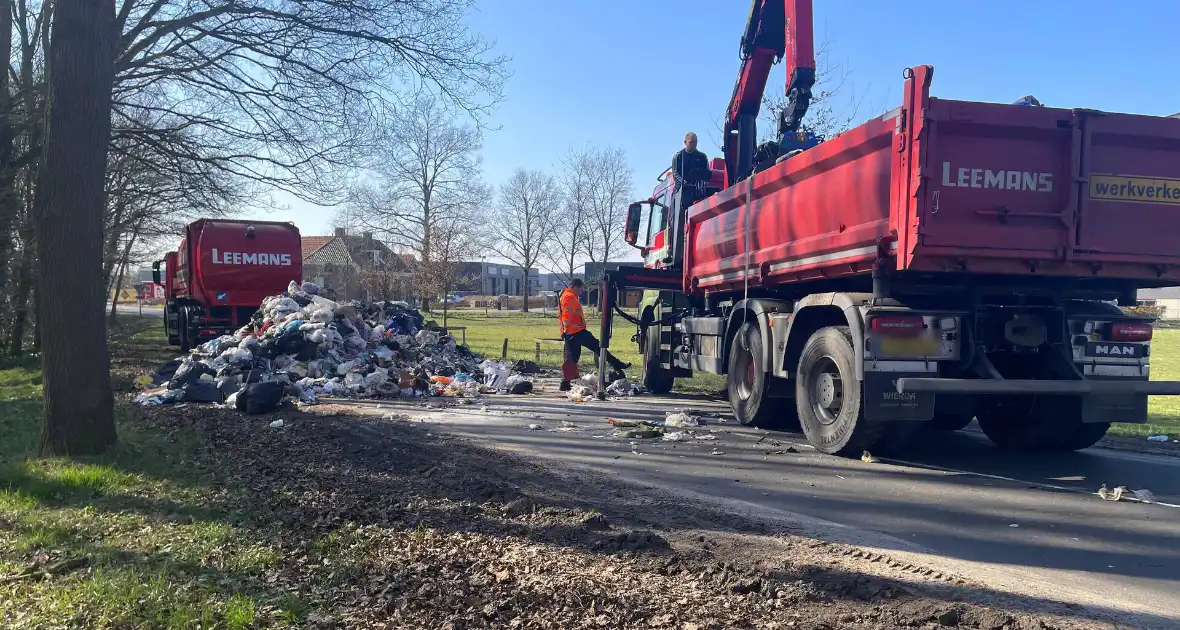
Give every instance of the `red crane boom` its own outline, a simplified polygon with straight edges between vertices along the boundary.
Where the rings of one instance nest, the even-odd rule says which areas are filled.
[[[787,106],[779,115],[779,138],[798,129],[810,103],[812,87],[815,81],[812,0],[753,0],[740,48],[742,65],[727,112],[723,143],[728,179],[727,185],[732,185],[752,173],[757,137],[756,123],[771,68],[779,59],[785,61]]]

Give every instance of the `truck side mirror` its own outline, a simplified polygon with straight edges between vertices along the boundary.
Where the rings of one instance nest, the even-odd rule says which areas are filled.
[[[161,274],[160,267],[161,261],[154,261],[152,265],[152,272],[153,282],[158,285],[161,284]]]
[[[625,242],[633,247],[638,247],[636,244],[638,240],[638,232],[641,222],[643,203],[636,202],[628,205],[625,229]]]

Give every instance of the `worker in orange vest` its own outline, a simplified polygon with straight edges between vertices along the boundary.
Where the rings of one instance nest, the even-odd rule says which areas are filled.
[[[561,330],[561,337],[564,341],[564,359],[560,391],[568,391],[571,386],[570,381],[578,377],[578,364],[581,348],[585,347],[597,356],[600,352],[599,342],[586,328],[580,298],[584,289],[583,280],[574,277],[569,287],[563,290],[559,299],[559,323]],[[606,356],[607,361],[618,374],[618,378],[622,377],[621,372],[631,367],[631,363],[624,363],[608,352]]]

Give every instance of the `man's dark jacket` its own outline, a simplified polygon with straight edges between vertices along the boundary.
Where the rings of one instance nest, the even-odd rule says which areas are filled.
[[[685,186],[702,182],[708,182],[711,178],[711,173],[706,155],[702,152],[697,150],[690,151],[686,148],[677,152],[673,157],[672,168],[674,180],[678,186]]]

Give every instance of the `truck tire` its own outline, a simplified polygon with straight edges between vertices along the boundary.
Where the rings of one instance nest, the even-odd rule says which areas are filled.
[[[871,423],[864,420],[862,405],[862,390],[860,382],[856,380],[855,357],[851,336],[848,326],[822,328],[810,337],[802,350],[796,374],[796,404],[802,429],[809,442],[819,451],[830,454],[857,455],[875,446],[891,423]]]
[[[955,431],[960,430],[968,426],[974,418],[974,414],[968,413],[938,413],[936,412],[934,416],[926,425],[931,429],[941,431]]]
[[[1079,450],[1092,446],[1104,437],[1111,423],[1081,423],[1081,399],[1062,399],[1058,397],[1041,396],[1007,397],[977,411],[977,415],[981,429],[993,444],[1004,450],[1056,452]]]
[[[645,331],[643,336],[644,344],[642,359],[642,384],[651,394],[666,394],[672,391],[675,379],[669,372],[662,367],[660,359],[660,334],[658,326],[650,326]]]
[[[756,322],[747,322],[741,326],[731,344],[729,355],[727,375],[727,387],[730,404],[735,417],[743,426],[766,426],[772,423],[773,405],[767,395],[769,375],[764,364],[761,335]]]
[[[182,353],[189,353],[193,347],[191,337],[191,328],[189,310],[187,307],[180,307],[178,314],[178,335],[180,348]]]

